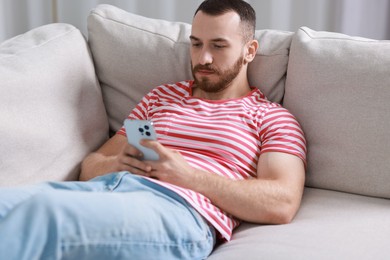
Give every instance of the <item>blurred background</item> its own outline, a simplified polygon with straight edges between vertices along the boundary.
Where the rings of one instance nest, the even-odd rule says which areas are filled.
[[[289,31],[295,31],[301,26],[306,26],[312,29],[337,32],[358,36],[382,40],[390,40],[390,0],[246,0],[253,6],[257,13],[257,29],[275,29]],[[149,17],[190,23],[194,12],[202,0],[0,0],[0,42],[44,24],[59,22],[69,23],[79,28],[85,36],[87,29],[87,17],[90,11],[96,6],[103,3],[114,5],[127,11]]]

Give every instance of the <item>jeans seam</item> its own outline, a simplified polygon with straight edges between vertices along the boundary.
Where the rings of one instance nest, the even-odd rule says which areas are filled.
[[[148,241],[126,241],[126,239],[118,239],[118,241],[100,241],[92,242],[94,241],[84,242],[86,241],[80,242],[69,242],[61,241],[62,247],[61,245],[62,248],[70,246],[84,246],[97,245],[95,246],[101,245],[105,246],[106,245],[115,245],[119,242],[123,244],[148,245],[156,245],[161,246],[159,245],[174,246],[179,246],[183,245],[188,246],[196,246],[199,244],[205,243],[209,243],[212,238],[212,236],[208,234],[205,239],[201,240],[184,242],[170,242]]]

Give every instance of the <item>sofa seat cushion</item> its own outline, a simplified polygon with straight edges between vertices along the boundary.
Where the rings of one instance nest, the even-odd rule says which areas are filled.
[[[68,24],[50,24],[32,30],[24,34],[3,42],[0,46],[0,145],[0,186],[18,185],[50,180],[76,180],[78,176],[80,163],[87,153],[97,148],[108,135],[108,124],[100,89],[89,50],[85,39],[78,29]]]
[[[190,44],[189,38],[191,31],[191,24],[149,18],[129,13],[114,6],[108,5],[99,5],[91,13],[88,18],[88,40],[93,56],[99,79],[101,83],[105,103],[108,112],[111,130],[116,131],[121,127],[125,118],[146,93],[158,85],[173,83],[183,80],[192,79],[189,48]],[[293,33],[273,30],[257,30],[256,37],[260,43],[260,47],[254,60],[249,67],[249,76],[250,84],[259,88],[265,93],[270,100],[281,103],[284,93],[284,86],[287,67],[289,48]]]
[[[320,260],[339,259],[390,259],[390,252],[388,244],[390,240],[390,200],[363,196],[339,192],[310,188],[306,188],[304,194],[301,208],[292,223],[285,225],[256,225],[245,223],[236,230],[231,241],[216,248],[209,260],[250,259],[268,259],[309,260],[316,259]]]
[[[341,191],[386,198],[390,198],[390,107],[389,103],[390,97],[390,41],[380,41],[350,36],[337,33],[314,31],[303,26],[294,36],[291,47],[287,76],[284,104],[298,119],[301,124],[306,135],[308,152],[307,157],[308,166],[306,186]]]

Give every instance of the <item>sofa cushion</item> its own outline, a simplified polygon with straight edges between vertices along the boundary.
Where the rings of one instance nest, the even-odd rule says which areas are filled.
[[[111,130],[116,131],[123,123],[124,119],[145,94],[153,88],[161,84],[171,83],[192,78],[189,53],[189,37],[191,28],[189,24],[178,22],[171,22],[139,16],[109,5],[100,5],[91,12],[88,21],[88,39],[102,87],[104,99],[108,112]],[[255,59],[249,67],[249,78],[251,84],[258,87],[273,101],[281,102],[284,92],[284,85],[288,59],[288,53],[293,33],[269,30],[256,31],[256,37],[260,42],[260,48]]]
[[[390,239],[390,200],[310,188],[306,188],[303,198],[301,208],[292,223],[285,225],[258,225],[245,223],[236,230],[231,241],[217,247],[208,260],[261,259],[317,260],[340,259],[390,259],[390,251],[387,246]]]
[[[80,161],[92,150],[97,148],[107,136],[108,130],[108,124],[100,90],[87,44],[80,31],[71,25],[63,24],[53,24],[40,27],[4,42],[0,46],[0,123],[0,186],[7,186],[38,182],[45,180],[77,180]]]
[[[307,182],[308,186],[381,197],[390,198],[390,107],[389,103],[390,97],[390,41],[380,41],[349,36],[341,34],[326,32],[318,32],[302,27],[294,36],[291,48],[288,69],[284,104],[299,120],[307,137],[308,151],[308,167]]]

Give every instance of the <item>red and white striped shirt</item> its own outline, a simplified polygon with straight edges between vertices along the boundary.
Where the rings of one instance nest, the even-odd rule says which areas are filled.
[[[160,143],[169,148],[179,151],[189,164],[200,169],[236,180],[256,178],[259,156],[263,153],[273,151],[293,154],[305,161],[306,149],[304,135],[296,119],[285,109],[278,104],[270,102],[256,87],[246,96],[236,99],[212,101],[193,97],[192,92],[193,81],[184,81],[179,83],[159,86],[146,95],[127,117],[133,119],[152,120]],[[223,238],[230,240],[234,228],[239,225],[240,221],[211,203],[208,198],[197,192],[153,179],[147,178],[157,183],[172,190],[181,196],[189,203],[206,219],[211,223]],[[126,135],[124,127],[118,130],[118,134]]]

